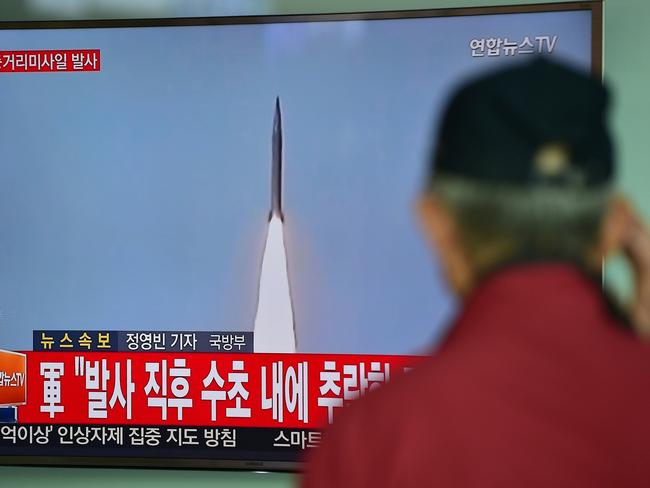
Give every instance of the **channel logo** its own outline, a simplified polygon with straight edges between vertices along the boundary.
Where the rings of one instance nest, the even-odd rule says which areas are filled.
[[[25,354],[10,351],[0,350],[0,407],[4,407],[24,405],[27,397],[26,358]]]

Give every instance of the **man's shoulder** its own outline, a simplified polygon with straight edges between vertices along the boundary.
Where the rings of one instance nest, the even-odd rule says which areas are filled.
[[[448,455],[448,433],[445,426],[452,412],[444,406],[449,400],[441,374],[441,368],[437,368],[438,358],[424,358],[414,369],[394,377],[389,383],[371,391],[339,412],[334,423],[325,433],[323,445],[310,457],[311,467],[303,486],[316,487],[349,485],[356,486],[391,485],[404,478],[424,455],[440,460]],[[392,484],[385,476],[397,477]]]
[[[376,437],[380,426],[381,432],[391,436],[391,430],[408,428],[408,418],[431,418],[430,414],[437,410],[443,398],[447,397],[445,390],[444,369],[440,367],[441,361],[436,357],[428,357],[421,360],[416,367],[395,377],[387,384],[368,392],[366,396],[355,401],[341,413],[341,424],[353,424],[361,430],[372,430]],[[421,416],[426,410],[427,416]]]

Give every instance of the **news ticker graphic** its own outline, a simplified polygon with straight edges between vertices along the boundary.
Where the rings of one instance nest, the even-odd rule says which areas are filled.
[[[34,330],[33,335],[33,351],[59,351],[138,352],[206,352],[219,353],[223,352],[242,353],[252,353],[254,344],[252,332],[212,331],[114,331],[106,330],[102,331],[92,330]]]
[[[27,393],[27,380],[26,375],[27,371],[25,354],[10,351],[0,350],[0,406],[8,407],[22,405],[26,403]],[[5,411],[1,418],[9,414]]]
[[[290,429],[320,429],[331,423],[344,405],[409,369],[421,358],[412,356],[328,355],[304,354],[229,354],[150,352],[77,353],[71,352],[26,352],[27,366],[24,381],[28,400],[17,408],[17,424],[140,425],[232,427]],[[0,394],[4,396],[10,387],[0,386]]]
[[[18,411],[18,416],[0,424],[0,455],[55,456],[142,457],[241,460],[256,460],[263,451],[265,460],[298,462],[304,452],[320,443],[322,429],[333,420],[343,406],[409,369],[421,358],[412,356],[326,355],[294,354],[227,354],[154,352],[38,352],[6,353],[5,357],[26,357],[26,372],[23,376],[27,394],[27,404],[11,408]],[[10,387],[0,385],[0,394]]]
[[[39,72],[77,72],[100,71],[101,65],[100,49],[77,49],[75,50],[26,50],[0,51],[0,73]]]
[[[233,460],[259,460],[260,452],[264,452],[264,459],[270,461],[299,461],[304,452],[320,444],[322,434],[319,430],[241,427],[169,426],[165,425],[147,426],[114,425],[106,426],[71,424],[61,425],[43,424],[0,424],[0,455],[65,456],[155,457]]]

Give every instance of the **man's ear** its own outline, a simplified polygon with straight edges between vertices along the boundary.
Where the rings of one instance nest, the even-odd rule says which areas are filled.
[[[454,244],[455,236],[455,226],[448,211],[435,195],[425,194],[418,199],[417,206],[417,212],[420,224],[429,242],[440,252]]]
[[[440,259],[440,263],[442,267],[449,286],[456,293],[462,296],[468,293],[473,285],[472,267],[466,257],[454,218],[443,202],[433,194],[423,194],[418,201],[416,209],[420,224],[427,240]]]

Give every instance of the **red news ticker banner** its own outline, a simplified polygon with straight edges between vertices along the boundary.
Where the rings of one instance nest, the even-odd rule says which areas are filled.
[[[0,51],[0,73],[35,72],[71,72],[100,71],[101,65],[100,49],[80,49],[78,50],[34,50],[12,51]]]
[[[18,408],[18,423],[176,425],[247,427],[323,428],[332,421],[344,405],[408,370],[421,358],[408,356],[328,355],[294,354],[123,353],[27,352],[27,404]]]

